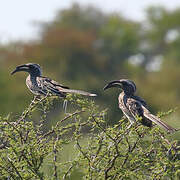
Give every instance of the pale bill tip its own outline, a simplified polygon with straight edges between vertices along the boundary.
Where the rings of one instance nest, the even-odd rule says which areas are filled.
[[[94,97],[98,95],[96,94],[90,94],[90,96]]]

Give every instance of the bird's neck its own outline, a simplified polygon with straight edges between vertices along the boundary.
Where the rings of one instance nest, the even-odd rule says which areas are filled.
[[[41,71],[37,70],[39,71],[30,71],[28,72],[31,77],[40,77],[42,75]]]
[[[123,91],[122,93],[127,96],[130,97],[134,96],[134,93],[131,91]]]
[[[36,76],[33,74],[29,74],[28,77],[31,81],[35,81],[38,76]]]

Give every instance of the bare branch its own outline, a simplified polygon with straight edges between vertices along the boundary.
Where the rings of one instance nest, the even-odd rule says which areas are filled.
[[[54,160],[54,175],[53,175],[55,179],[56,180],[58,180],[57,169],[57,164],[56,166],[57,162],[57,150],[56,143],[58,140],[58,135],[54,142],[53,149],[54,157],[53,162]]]

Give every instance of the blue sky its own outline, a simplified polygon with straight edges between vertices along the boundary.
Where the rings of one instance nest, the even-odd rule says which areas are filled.
[[[5,0],[1,1],[0,12],[0,42],[6,42],[10,40],[25,39],[30,39],[36,37],[38,29],[34,22],[43,21],[47,21],[52,20],[57,10],[65,8],[70,7],[73,2],[78,2],[83,5],[91,4],[101,9],[106,12],[119,12],[123,15],[132,19],[140,21],[144,19],[145,15],[144,9],[150,5],[163,5],[169,9],[173,9],[180,6],[180,0],[75,0],[18,0]]]

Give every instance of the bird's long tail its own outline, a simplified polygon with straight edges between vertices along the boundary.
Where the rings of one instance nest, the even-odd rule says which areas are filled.
[[[163,128],[167,131],[172,133],[173,132],[177,131],[179,130],[172,127],[165,123],[166,122],[161,121],[161,119],[154,115],[149,112],[145,112],[144,115],[145,117],[153,122]]]
[[[66,93],[80,94],[85,96],[89,96],[93,97],[94,96],[98,96],[95,94],[91,93],[80,90],[68,89],[61,88],[60,91]]]

